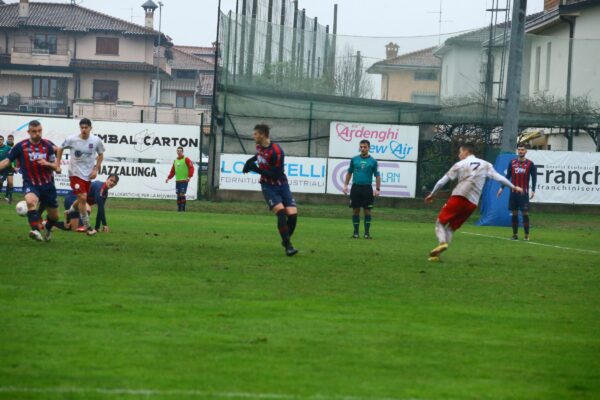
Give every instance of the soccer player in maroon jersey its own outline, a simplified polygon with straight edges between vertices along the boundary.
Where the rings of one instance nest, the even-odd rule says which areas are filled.
[[[286,175],[284,171],[284,160],[285,156],[283,150],[278,144],[271,142],[269,125],[259,124],[254,127],[253,135],[256,145],[257,154],[246,162],[243,170],[244,174],[252,171],[261,175],[260,182],[262,191],[269,208],[277,217],[277,224],[284,248],[287,256],[293,256],[299,251],[292,246],[290,239],[294,232],[297,221],[297,204],[291,193]]]
[[[55,154],[55,149],[51,142],[42,138],[42,127],[39,121],[34,120],[29,123],[28,130],[30,138],[17,143],[10,151],[7,159],[0,162],[0,170],[7,168],[11,162],[18,161],[20,166],[20,171],[23,177],[23,190],[28,209],[27,217],[31,230],[28,237],[38,241],[51,240],[51,231],[54,226],[64,230],[64,224],[58,220],[58,208],[57,195],[54,180],[54,171],[60,170],[59,162]],[[48,219],[45,230],[45,237],[40,232],[42,225],[38,210],[38,203],[45,207],[48,213]]]
[[[535,195],[535,191],[537,184],[537,170],[535,164],[530,160],[525,157],[527,153],[527,149],[524,144],[519,144],[517,148],[518,158],[510,161],[507,168],[506,177],[516,186],[523,188],[523,193],[519,193],[511,190],[509,201],[509,209],[512,214],[512,218],[513,240],[518,240],[518,214],[521,210],[525,235],[523,240],[528,241],[530,224],[529,215],[529,209],[530,201]],[[498,191],[497,196],[500,197],[504,188],[502,186]],[[529,187],[531,179],[531,192],[529,192]]]

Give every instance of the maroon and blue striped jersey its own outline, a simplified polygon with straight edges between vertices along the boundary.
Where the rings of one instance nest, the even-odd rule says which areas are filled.
[[[39,186],[54,182],[53,169],[42,166],[38,163],[38,160],[45,160],[52,163],[56,161],[56,157],[53,145],[50,141],[43,139],[38,143],[33,143],[27,139],[16,144],[9,153],[8,157],[12,163],[16,160],[20,168],[20,172],[23,177],[23,181],[35,186]]]
[[[284,170],[284,160],[285,156],[282,147],[275,143],[271,143],[267,148],[260,145],[256,145],[257,155],[257,162],[258,168],[262,171],[270,171],[274,177],[272,178],[261,175],[260,184],[281,185],[288,183]]]
[[[525,193],[529,192],[530,177],[531,179],[531,185],[532,191],[535,191],[537,183],[537,170],[535,164],[530,160],[526,159],[520,162],[518,158],[510,161],[507,170],[506,178],[510,180],[513,185],[521,187]]]

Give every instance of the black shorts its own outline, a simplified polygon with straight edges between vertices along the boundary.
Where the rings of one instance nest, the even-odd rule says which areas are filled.
[[[509,211],[523,211],[527,212],[529,209],[529,197],[528,193],[518,194],[520,193],[512,192],[511,191],[509,199]]]
[[[356,209],[361,208],[372,209],[374,205],[374,201],[373,188],[371,185],[358,185],[354,184],[351,188],[350,195],[350,208]]]
[[[262,193],[270,209],[274,207],[278,204],[283,204],[284,207],[297,207],[296,201],[293,196],[290,189],[289,184],[286,183],[281,185],[277,185],[261,184]]]
[[[56,189],[54,183],[50,183],[42,185],[34,185],[28,182],[23,182],[23,192],[26,196],[26,194],[32,193],[38,197],[39,202],[41,206],[45,206],[47,208],[58,208],[57,194]]]

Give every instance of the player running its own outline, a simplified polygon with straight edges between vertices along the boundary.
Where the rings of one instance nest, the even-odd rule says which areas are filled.
[[[518,240],[518,213],[521,211],[525,236],[524,237],[525,242],[529,240],[529,229],[530,225],[529,214],[529,207],[530,201],[535,195],[535,191],[537,183],[537,170],[535,164],[530,160],[525,158],[528,149],[523,144],[519,144],[517,148],[518,158],[510,161],[507,169],[506,178],[510,180],[514,185],[518,185],[523,189],[523,193],[519,193],[511,190],[509,201],[509,209],[512,213],[512,227],[513,233],[512,240]],[[502,186],[497,193],[499,199],[504,188]],[[529,187],[531,177],[531,194],[529,194]]]
[[[490,163],[474,156],[474,146],[470,144],[462,144],[459,150],[459,161],[437,182],[433,190],[425,199],[426,203],[431,203],[437,193],[441,189],[451,180],[458,180],[458,183],[454,189],[451,196],[441,210],[435,225],[435,230],[439,243],[430,253],[429,261],[438,261],[441,253],[447,250],[454,232],[459,229],[477,207],[486,178],[491,178],[519,193],[524,192],[521,188],[514,185],[508,180],[497,172]]]
[[[360,209],[363,208],[364,218],[364,239],[372,239],[370,235],[371,215],[371,211],[374,205],[374,196],[380,196],[381,178],[378,169],[378,163],[373,157],[369,155],[370,143],[368,140],[361,140],[359,145],[360,155],[353,157],[350,162],[343,188],[343,193],[348,194],[348,187],[351,177],[353,182],[350,193],[350,206],[353,210],[353,214],[352,218],[354,229],[352,238],[359,239],[360,213]],[[376,188],[374,192],[372,187],[373,175],[376,179]]]
[[[247,160],[242,173],[255,172],[261,175],[260,182],[263,195],[270,209],[277,217],[277,225],[287,257],[298,253],[291,243],[291,238],[295,230],[297,222],[297,207],[296,202],[291,193],[287,178],[284,172],[284,160],[285,156],[282,147],[270,141],[270,127],[261,123],[254,127],[253,135],[256,145],[257,155]]]
[[[5,180],[7,182],[5,200],[10,204],[12,203],[13,181],[14,169],[14,165],[12,162],[9,167],[0,172],[0,192],[2,189]],[[4,137],[0,135],[0,162],[8,157],[8,154],[14,144],[14,139],[13,135],[8,135],[8,140],[5,144]]]
[[[91,183],[87,198],[86,212],[91,211],[91,206],[97,205],[96,221],[94,230],[99,231],[102,225],[102,232],[109,233],[109,227],[107,223],[105,206],[108,196],[108,191],[113,188],[118,184],[119,178],[116,174],[112,174],[107,178],[106,182],[99,181],[95,181]],[[78,209],[69,213],[72,204],[76,201],[77,197],[73,192],[65,197],[64,203],[69,225],[71,229],[80,232],[86,232],[85,226],[79,226],[80,222],[80,215]]]
[[[0,171],[9,167],[11,162],[18,161],[20,166],[20,171],[23,176],[23,190],[28,209],[27,216],[31,230],[28,237],[38,241],[51,241],[51,231],[54,226],[64,229],[63,223],[58,220],[58,204],[53,172],[61,169],[53,147],[50,142],[42,138],[42,127],[39,121],[33,119],[28,126],[28,131],[30,138],[16,144],[9,153],[7,158],[0,162]],[[40,232],[42,226],[38,210],[38,203],[46,208],[48,216],[44,237]]]
[[[87,196],[90,188],[91,181],[96,178],[101,166],[103,160],[104,146],[101,139],[95,135],[91,135],[92,123],[89,119],[85,118],[79,122],[80,130],[80,134],[67,137],[58,151],[58,162],[60,163],[64,149],[71,149],[69,171],[70,185],[77,197],[77,202],[71,207],[78,209],[83,223],[89,236],[93,235],[97,232],[90,225],[89,217],[86,211]]]
[[[178,212],[185,212],[186,204],[186,194],[189,182],[194,173],[194,166],[192,162],[189,158],[184,156],[184,151],[183,147],[177,147],[177,158],[173,163],[171,170],[165,182],[168,183],[174,176],[176,180],[176,188]]]

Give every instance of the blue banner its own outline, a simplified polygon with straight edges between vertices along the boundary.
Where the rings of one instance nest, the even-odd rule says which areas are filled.
[[[512,222],[511,213],[508,209],[508,205],[510,190],[506,188],[499,199],[497,196],[497,192],[501,186],[501,184],[489,178],[484,187],[482,197],[480,204],[480,211],[481,213],[479,221],[475,224],[482,226],[511,226]],[[496,159],[494,167],[501,175],[506,176],[506,170],[510,161],[516,158],[516,154],[512,153],[502,153]],[[519,223],[522,224],[521,217],[519,215]]]

